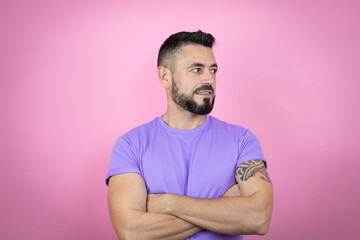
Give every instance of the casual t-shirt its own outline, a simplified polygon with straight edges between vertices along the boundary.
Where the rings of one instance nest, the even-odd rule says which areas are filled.
[[[106,184],[112,175],[127,173],[138,173],[143,177],[148,193],[170,193],[185,196],[200,198],[220,198],[236,181],[234,175],[236,167],[243,162],[256,159],[265,161],[259,142],[251,131],[241,126],[229,124],[207,114],[204,123],[194,129],[182,130],[173,128],[167,125],[160,116],[152,121],[131,130],[116,140],[111,157],[109,170],[106,179]],[[204,230],[186,239],[242,239],[241,235],[233,236],[220,234],[206,230]]]

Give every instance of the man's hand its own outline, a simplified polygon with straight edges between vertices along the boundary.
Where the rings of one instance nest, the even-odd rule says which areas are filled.
[[[147,197],[147,212],[158,213],[166,213],[166,207],[171,201],[172,195],[174,194],[148,194]],[[241,196],[240,188],[238,184],[235,184],[229,188],[223,195],[222,197],[237,197]]]
[[[240,189],[239,184],[235,184],[227,190],[223,195],[222,197],[239,197],[241,196],[241,192]]]
[[[264,164],[262,160],[251,160],[240,164],[237,168],[235,176],[237,183],[228,189],[224,194],[222,198],[214,198],[210,199],[202,198],[195,198],[171,194],[149,194],[147,202],[147,211],[155,213],[163,213],[175,216],[207,230],[219,233],[231,235],[248,234],[255,234],[264,235],[268,231],[272,210],[272,199],[273,192],[272,185]]]

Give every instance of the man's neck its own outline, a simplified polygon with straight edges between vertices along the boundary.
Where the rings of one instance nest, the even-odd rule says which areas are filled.
[[[205,121],[206,117],[206,115],[201,115],[195,114],[181,108],[182,107],[176,106],[172,107],[172,108],[168,106],[166,113],[162,116],[162,118],[167,125],[173,128],[186,130],[187,129],[192,129],[197,127],[201,125]]]

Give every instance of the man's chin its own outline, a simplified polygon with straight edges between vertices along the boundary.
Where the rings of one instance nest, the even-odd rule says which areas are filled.
[[[193,100],[195,102],[200,106],[202,106],[206,104],[213,104],[214,100],[214,97],[207,97],[201,96],[199,97],[194,97]]]
[[[212,109],[213,109],[213,105],[204,104],[202,105],[197,105],[197,107],[190,110],[190,112],[194,113],[198,115],[205,115],[211,113]]]
[[[196,94],[195,95],[193,98],[193,100],[197,102],[198,104],[202,104],[204,101],[209,101],[210,99],[210,101],[214,98],[210,95],[211,96],[207,96]]]

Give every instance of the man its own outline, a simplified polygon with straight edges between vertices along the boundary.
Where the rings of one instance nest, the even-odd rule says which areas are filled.
[[[247,129],[240,126],[228,124],[208,115],[212,110],[215,98],[217,65],[212,49],[214,41],[213,35],[199,32],[180,32],[169,37],[160,48],[158,59],[158,77],[167,94],[167,110],[165,114],[148,123],[135,128],[119,138],[114,147],[111,158],[110,167],[106,180],[108,184],[108,202],[111,220],[119,239],[242,239],[242,234],[263,234],[267,233],[272,211],[272,185],[265,167],[265,161],[259,143],[254,135]]]

